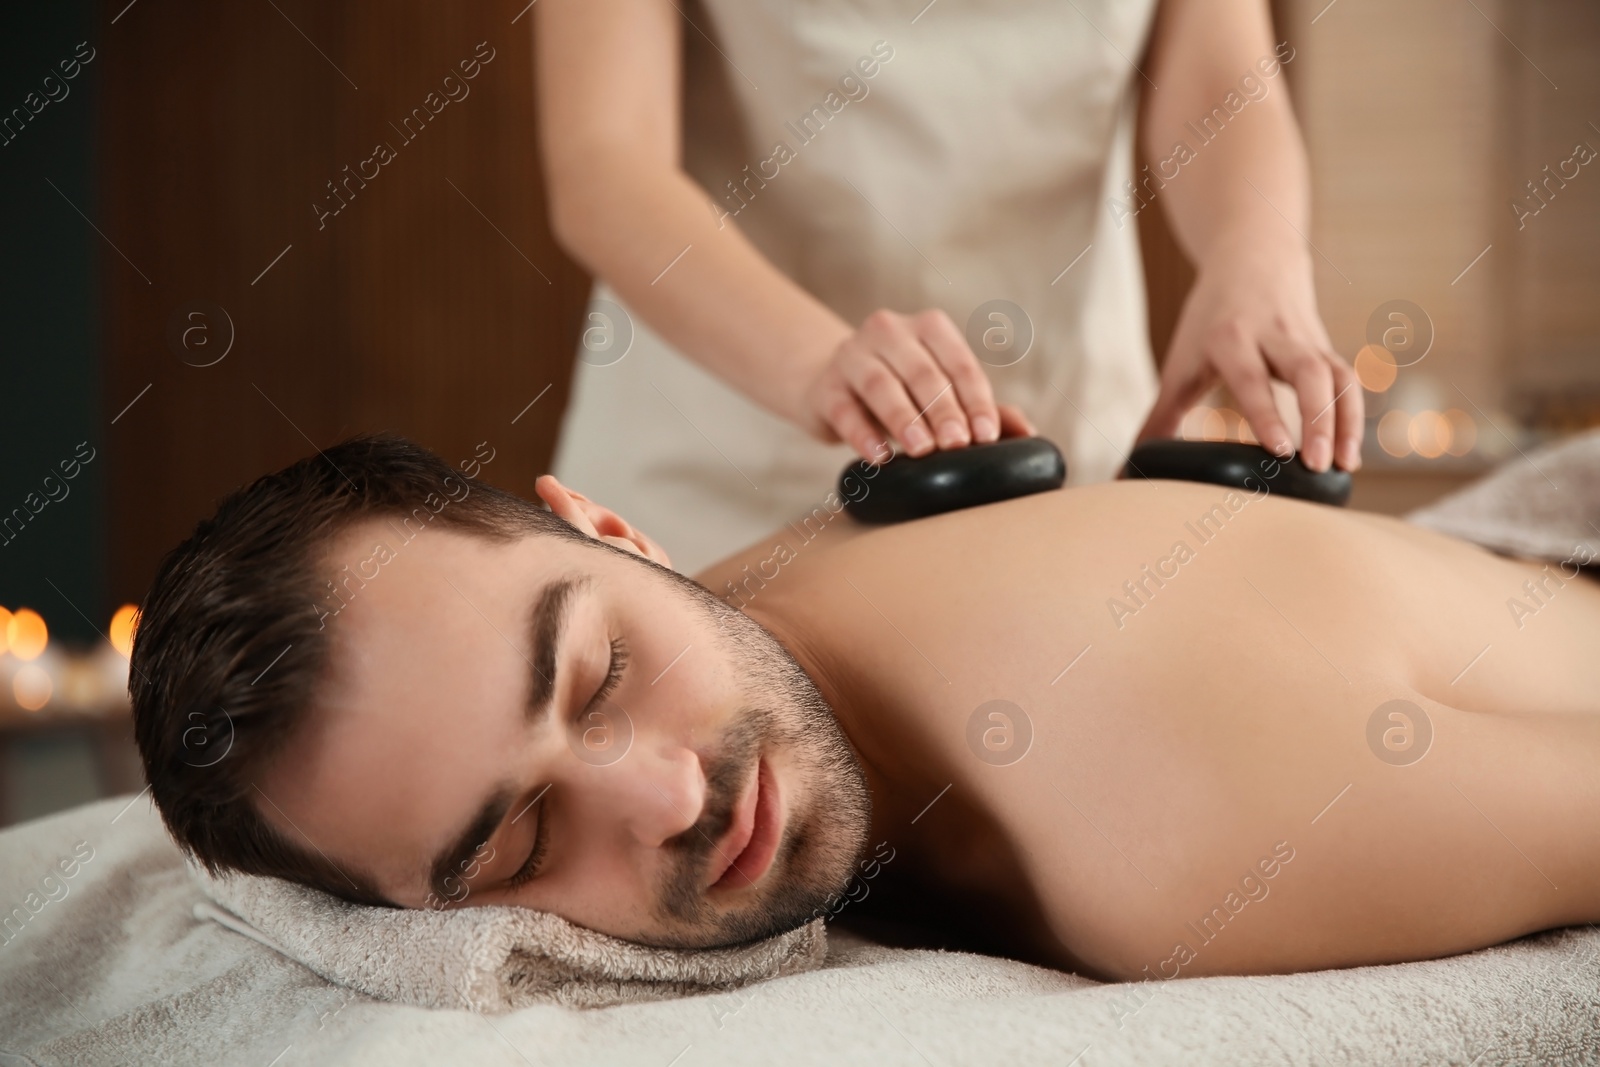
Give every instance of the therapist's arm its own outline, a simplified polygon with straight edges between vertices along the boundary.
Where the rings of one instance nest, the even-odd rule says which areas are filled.
[[[1197,281],[1183,308],[1163,369],[1160,396],[1139,438],[1173,436],[1184,414],[1220,378],[1230,387],[1257,438],[1269,449],[1292,447],[1292,440],[1271,399],[1270,377],[1294,387],[1301,417],[1301,458],[1317,471],[1333,462],[1350,471],[1358,467],[1364,420],[1362,391],[1348,363],[1335,353],[1316,305],[1309,234],[1310,194],[1306,152],[1290,106],[1283,63],[1295,61],[1292,45],[1273,35],[1266,0],[1162,0],[1145,70],[1157,89],[1145,88],[1140,140],[1155,178],[1140,194],[1168,213],[1177,241],[1197,267]],[[1208,129],[1198,129],[1215,108],[1221,112]]]
[[[605,281],[669,343],[763,407],[826,442],[845,440],[865,459],[886,460],[885,430],[912,455],[1031,430],[1019,411],[994,402],[987,376],[958,329],[941,309],[905,314],[880,309],[856,329],[767,261],[729,218],[718,219],[710,195],[681,169],[679,99],[683,32],[682,18],[671,0],[543,0],[535,8],[540,125],[551,226],[558,241],[573,257]]]

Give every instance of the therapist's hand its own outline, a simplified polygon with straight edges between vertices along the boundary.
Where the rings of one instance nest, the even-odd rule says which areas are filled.
[[[996,403],[985,370],[950,317],[942,309],[928,309],[909,316],[881,308],[868,316],[860,327],[842,341],[804,392],[802,426],[825,442],[847,441],[865,461],[884,462],[883,443],[886,431],[911,456],[994,441],[1003,436],[1030,436],[1036,431],[1024,414],[1014,405]]]
[[[1183,308],[1162,370],[1159,396],[1137,440],[1176,436],[1182,418],[1220,378],[1229,387],[1253,433],[1263,446],[1283,457],[1293,450],[1293,441],[1276,408],[1269,380],[1276,377],[1294,388],[1301,417],[1301,459],[1311,470],[1326,470],[1332,461],[1345,470],[1358,469],[1364,424],[1364,396],[1350,365],[1336,354],[1316,307],[1310,260],[1303,249],[1243,239],[1222,243],[1201,267]]]

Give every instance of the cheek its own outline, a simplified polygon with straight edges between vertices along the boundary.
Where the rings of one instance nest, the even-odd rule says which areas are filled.
[[[716,745],[719,735],[739,709],[742,694],[736,672],[704,635],[665,638],[654,664],[641,664],[634,703],[628,707],[629,713],[644,720],[635,724],[646,730],[664,731],[674,740],[691,745]]]
[[[555,914],[577,925],[621,938],[656,932],[658,924],[651,913],[655,897],[640,873],[615,847],[596,841],[589,844],[558,873],[529,885],[524,896],[517,898],[514,903]],[[584,833],[584,826],[572,827],[578,835]]]

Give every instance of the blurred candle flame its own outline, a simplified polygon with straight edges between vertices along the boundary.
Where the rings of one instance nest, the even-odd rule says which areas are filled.
[[[25,661],[32,661],[43,653],[48,643],[48,630],[42,617],[29,608],[19,608],[5,624],[6,642],[12,654]]]
[[[109,639],[112,646],[124,657],[130,657],[134,633],[138,618],[138,607],[132,604],[124,604],[114,613],[109,626]]]

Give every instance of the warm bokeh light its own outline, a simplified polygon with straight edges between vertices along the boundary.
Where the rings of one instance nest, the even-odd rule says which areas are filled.
[[[1425,410],[1418,413],[1411,418],[1408,429],[1408,442],[1418,455],[1430,459],[1443,455],[1451,443],[1451,425],[1439,411]]]
[[[1476,444],[1477,436],[1477,425],[1471,415],[1458,408],[1450,408],[1443,413],[1451,429],[1451,439],[1447,451],[1454,456],[1462,456],[1472,451]]]
[[[110,623],[108,636],[113,647],[124,657],[130,657],[134,630],[137,622],[138,612],[137,605],[125,604],[115,612]]]
[[[1381,394],[1393,385],[1397,377],[1397,368],[1393,355],[1384,346],[1368,344],[1359,350],[1354,361],[1354,368],[1359,381],[1366,390]]]
[[[9,647],[9,642],[7,638],[7,632],[12,613],[4,607],[0,607],[0,656],[3,656]]]
[[[1200,403],[1185,413],[1177,435],[1186,440],[1223,441],[1240,441],[1251,444],[1259,444],[1259,440],[1252,430],[1243,414],[1229,406],[1214,407]]]
[[[30,661],[42,654],[48,644],[48,631],[43,618],[29,608],[19,608],[9,619],[6,626],[6,638],[10,651],[20,659]]]
[[[1208,417],[1214,414],[1214,410],[1205,404],[1197,405],[1186,412],[1180,424],[1179,433],[1180,437],[1187,440],[1194,440],[1201,439],[1203,435],[1203,428]]]
[[[39,664],[29,663],[19,669],[13,679],[13,693],[17,704],[28,711],[36,711],[42,708],[49,702],[53,687],[50,676]]]
[[[1408,455],[1412,449],[1409,440],[1410,413],[1396,409],[1384,414],[1379,420],[1376,434],[1379,445],[1389,455],[1398,458]]]

